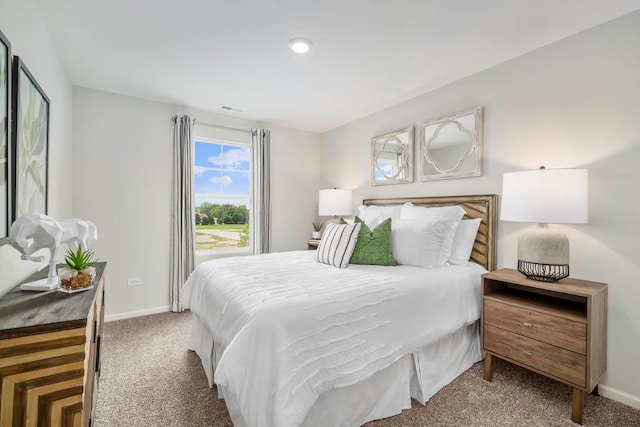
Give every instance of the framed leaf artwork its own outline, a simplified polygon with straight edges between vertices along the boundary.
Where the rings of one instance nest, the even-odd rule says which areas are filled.
[[[9,162],[10,156],[10,145],[11,141],[10,134],[11,130],[9,108],[11,104],[11,45],[2,32],[0,32],[0,239],[7,237],[10,224],[11,213],[10,180]]]
[[[15,55],[14,59],[13,82],[13,132],[15,164],[14,173],[14,220],[22,215],[30,213],[47,214],[48,188],[48,157],[49,117],[50,101],[24,63],[19,57]]]

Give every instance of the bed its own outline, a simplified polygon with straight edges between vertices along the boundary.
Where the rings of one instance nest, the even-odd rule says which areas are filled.
[[[438,391],[482,358],[479,341],[480,293],[481,274],[495,269],[496,195],[474,195],[466,196],[363,200],[368,212],[379,206],[418,210],[425,207],[461,206],[465,219],[480,219],[468,263],[434,268],[406,265],[390,267],[378,265],[350,265],[346,268],[336,268],[317,261],[315,251],[298,251],[219,259],[199,265],[184,285],[185,300],[193,315],[190,347],[200,358],[210,386],[216,385],[219,397],[224,399],[235,427],[358,426],[370,421],[395,415],[411,407],[411,397],[424,404]]]

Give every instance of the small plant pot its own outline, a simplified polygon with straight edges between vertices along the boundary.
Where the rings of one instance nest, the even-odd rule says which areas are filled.
[[[80,271],[69,268],[63,267],[58,270],[58,281],[60,290],[70,293],[92,288],[93,280],[95,277],[95,267],[88,267]]]
[[[315,239],[320,239],[321,237],[321,232],[319,231],[313,231],[312,234],[312,238]]]

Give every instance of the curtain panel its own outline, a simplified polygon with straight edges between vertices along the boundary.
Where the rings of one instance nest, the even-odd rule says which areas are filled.
[[[270,192],[270,131],[266,129],[259,129],[251,129],[252,176],[251,182],[252,188],[251,221],[252,227],[250,235],[252,254],[268,253],[270,249],[271,223]]]
[[[171,234],[170,273],[170,293],[171,311],[176,312],[184,312],[182,297],[182,287],[184,283],[194,269],[195,245],[195,214],[193,185],[194,145],[192,134],[194,121],[190,116],[173,116],[174,124],[174,145],[172,199]]]

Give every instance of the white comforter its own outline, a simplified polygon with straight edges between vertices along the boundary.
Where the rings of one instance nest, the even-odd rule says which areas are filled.
[[[217,259],[199,265],[184,286],[186,304],[208,329],[217,345],[225,349],[215,370],[214,381],[223,391],[225,399],[233,399],[242,414],[243,420],[234,419],[235,423],[251,426],[282,427],[299,425],[319,395],[328,390],[360,382],[407,354],[436,341],[463,326],[477,320],[480,315],[480,275],[486,271],[476,264],[430,269],[406,266],[388,267],[351,265],[346,269],[340,269],[315,262],[313,250],[267,254],[258,256]]]

